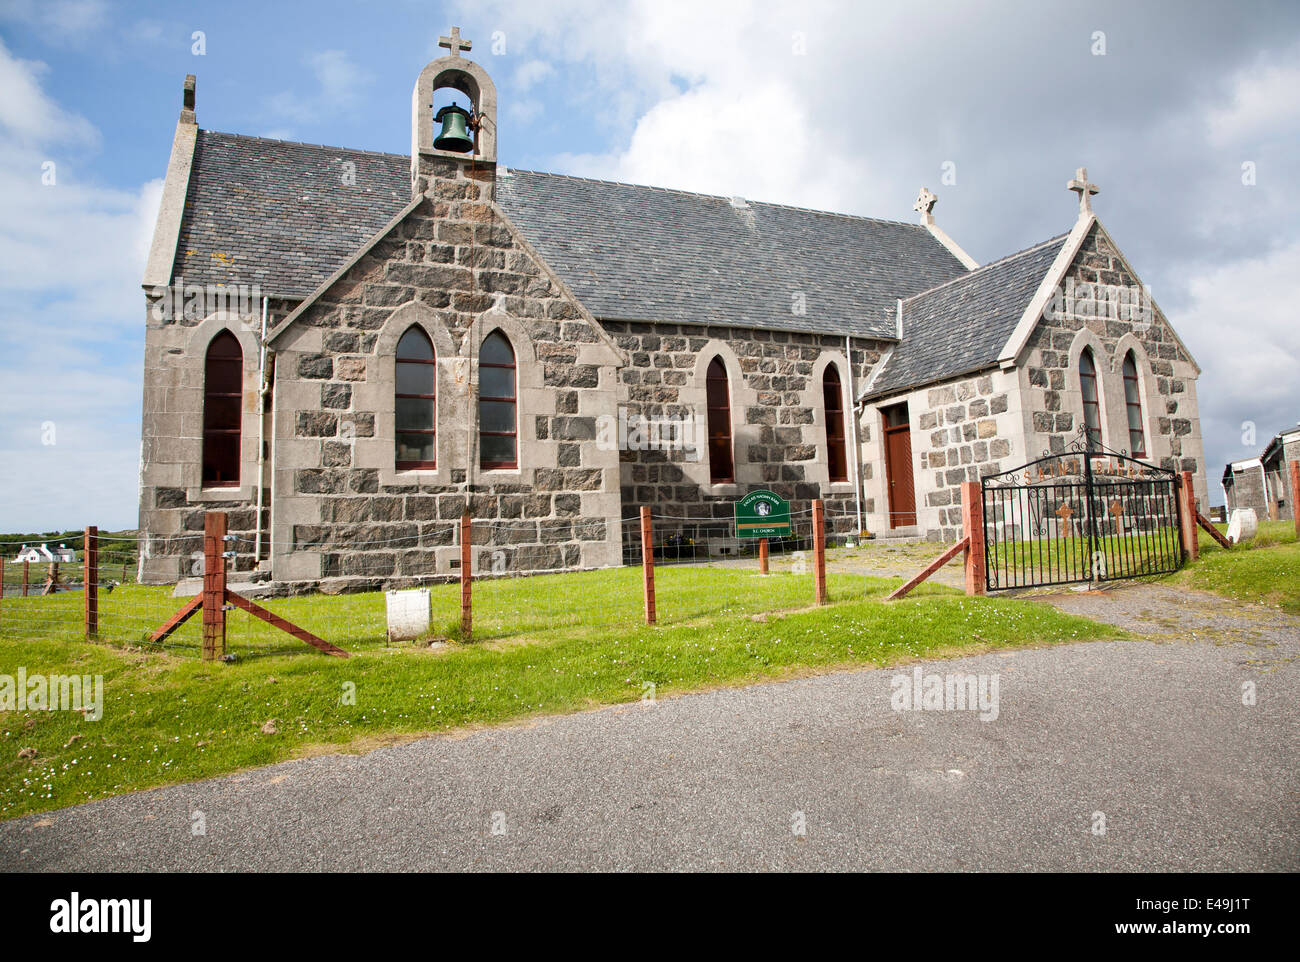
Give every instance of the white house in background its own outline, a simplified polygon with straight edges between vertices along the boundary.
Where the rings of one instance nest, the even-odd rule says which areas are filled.
[[[15,559],[18,563],[27,562],[44,564],[57,563],[75,563],[76,559],[75,550],[67,548],[66,545],[60,545],[56,548],[52,549],[45,544],[39,545],[23,545]]]

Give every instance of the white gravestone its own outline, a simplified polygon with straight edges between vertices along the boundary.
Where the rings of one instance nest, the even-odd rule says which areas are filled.
[[[1251,508],[1233,509],[1229,522],[1226,536],[1231,543],[1236,544],[1254,539],[1257,530],[1258,522],[1255,510]]]
[[[428,632],[430,624],[430,590],[426,588],[386,591],[387,633],[390,641],[412,640],[421,637]]]

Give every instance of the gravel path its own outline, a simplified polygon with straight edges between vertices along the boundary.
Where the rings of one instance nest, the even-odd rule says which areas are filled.
[[[1160,636],[1165,640],[1090,643],[926,663],[924,672],[997,674],[999,717],[985,722],[971,711],[893,711],[890,680],[912,669],[862,670],[599,710],[519,726],[429,738],[359,756],[325,756],[0,823],[0,862],[14,870],[766,870],[1300,870],[1300,768],[1297,764],[1300,618],[1149,585],[1094,593],[1059,592],[1046,600],[1063,608]],[[1258,703],[1243,706],[1242,682],[1255,683]],[[201,812],[207,834],[192,833]]]

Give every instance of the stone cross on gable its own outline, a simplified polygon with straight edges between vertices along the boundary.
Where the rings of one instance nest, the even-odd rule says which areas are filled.
[[[438,45],[447,48],[450,52],[450,56],[459,58],[461,50],[468,50],[472,49],[472,42],[467,40],[462,40],[460,34],[460,28],[457,26],[452,26],[450,37],[444,36],[439,38]]]
[[[1095,184],[1088,181],[1086,168],[1081,167],[1077,169],[1075,178],[1068,183],[1066,188],[1079,194],[1080,210],[1081,215],[1091,213],[1090,197],[1098,193],[1100,188]]]
[[[915,203],[913,209],[921,214],[923,223],[933,223],[933,209],[937,201],[937,196],[926,187],[922,187]]]

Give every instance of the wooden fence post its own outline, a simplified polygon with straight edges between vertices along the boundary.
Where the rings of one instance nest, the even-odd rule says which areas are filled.
[[[650,506],[642,506],[640,514],[645,620],[648,625],[655,625],[657,618],[654,576],[653,533]]]
[[[964,553],[965,569],[965,590],[967,595],[976,596],[986,594],[987,580],[985,549],[985,529],[983,512],[982,485],[978,482],[968,481],[962,483],[961,489],[964,536],[968,542]]]
[[[769,575],[769,547],[767,538],[761,538],[759,544],[759,550],[760,572],[763,575]]]
[[[1181,475],[1180,520],[1182,527],[1185,554],[1191,560],[1195,561],[1199,557],[1198,526],[1196,522],[1197,506],[1194,491],[1192,471],[1182,471]]]
[[[224,656],[226,633],[225,605],[226,599],[226,571],[224,553],[225,537],[227,530],[227,515],[223,512],[208,512],[204,514],[204,566],[202,608],[202,661],[216,660]]]
[[[813,502],[814,581],[817,605],[826,604],[828,600],[827,596],[825,562],[825,536],[824,501],[816,498]]]
[[[472,559],[473,555],[472,544],[472,522],[470,514],[467,512],[462,514],[460,522],[461,556],[460,560],[461,594],[461,641],[467,643],[472,640]]]
[[[1289,463],[1289,470],[1291,486],[1290,506],[1292,511],[1295,530],[1297,538],[1300,541],[1300,460],[1293,459]]]
[[[24,560],[23,564],[22,581],[22,597],[28,597],[29,589],[29,574],[30,562]]]
[[[84,531],[83,572],[84,588],[84,631],[86,639],[94,639],[98,634],[98,618],[99,612],[97,587],[99,571],[98,558],[98,526],[87,526]]]

